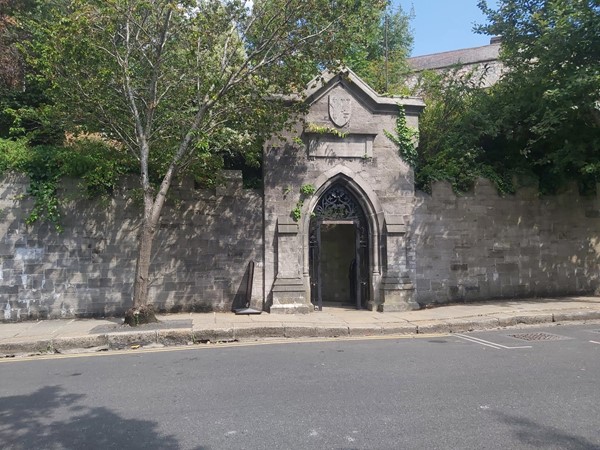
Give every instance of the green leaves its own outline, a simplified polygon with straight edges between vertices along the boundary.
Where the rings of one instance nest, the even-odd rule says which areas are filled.
[[[255,164],[257,149],[264,140],[286,123],[295,105],[286,104],[280,95],[298,93],[321,68],[337,65],[353,42],[360,38],[365,22],[377,22],[385,2],[368,0],[313,0],[300,2],[285,0],[257,0],[250,6],[242,0],[208,0],[200,2],[177,2],[172,0],[80,1],[51,0],[45,4],[45,16],[31,15],[24,19],[23,25],[31,29],[33,38],[27,47],[30,60],[37,70],[52,82],[52,98],[71,128],[98,131],[121,142],[141,160],[148,160],[163,176],[173,164],[177,171],[197,166],[193,160],[207,160],[196,149],[195,140],[203,140],[214,155],[227,158],[233,154],[249,154],[247,160]]]
[[[26,221],[30,224],[38,221],[51,223],[57,231],[61,230],[60,220],[61,216],[60,205],[57,190],[62,179],[66,177],[79,179],[82,193],[89,197],[96,197],[112,193],[120,179],[127,173],[135,172],[137,168],[135,162],[126,152],[95,137],[74,140],[65,147],[51,146],[33,146],[23,138],[17,141],[0,139],[0,172],[18,172],[28,174],[30,181],[29,195],[34,198],[34,206]]]
[[[360,31],[360,41],[349,43],[344,59],[344,63],[353,70],[375,90],[381,93],[406,94],[407,90],[404,86],[404,77],[408,71],[406,59],[410,53],[413,43],[413,36],[409,25],[414,14],[404,12],[400,6],[395,9],[382,11],[375,20],[365,20]]]
[[[403,106],[399,104],[399,112],[396,121],[395,133],[391,133],[386,130],[384,130],[385,135],[398,147],[400,155],[405,162],[414,169],[417,167],[418,160],[417,143],[419,134],[418,130],[412,128],[407,125],[405,110]]]
[[[496,12],[481,4],[491,23],[478,29],[483,32],[502,36],[502,59],[509,70],[499,84],[494,88],[498,112],[502,114],[503,123],[498,131],[511,145],[518,146],[543,184],[556,185],[557,177],[561,180],[575,179],[584,184],[593,184],[600,179],[600,173],[592,169],[600,160],[600,125],[597,102],[600,96],[600,3],[596,0],[502,0]],[[551,182],[545,183],[543,178],[550,178]]]
[[[433,179],[449,180],[457,191],[468,189],[477,176],[485,176],[494,181],[500,192],[513,192],[512,180],[517,178],[536,179],[542,192],[555,192],[568,181],[577,180],[582,191],[590,192],[600,180],[600,11],[598,0],[500,0],[498,10],[489,9],[484,0],[479,3],[491,24],[477,28],[480,32],[502,36],[501,57],[507,71],[497,84],[485,90],[480,87],[472,74],[462,75],[456,70],[441,75],[425,74],[420,87],[424,93],[427,106],[420,120],[421,135],[419,151],[420,164],[416,174],[417,186],[426,189]]]

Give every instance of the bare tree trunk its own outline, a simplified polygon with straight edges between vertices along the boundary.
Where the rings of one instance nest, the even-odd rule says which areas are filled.
[[[155,205],[151,193],[144,193],[144,210],[143,221],[139,237],[138,248],[133,298],[133,307],[136,308],[147,305],[148,300],[149,276],[149,269],[151,261],[153,243],[158,225],[158,219],[161,215],[157,215],[155,220],[153,210]]]
[[[138,252],[134,284],[133,299],[133,306],[125,312],[125,323],[131,326],[135,326],[148,323],[157,322],[153,306],[148,304],[149,272],[152,255],[152,251],[153,243],[158,225],[160,214],[154,214],[156,206],[151,191],[144,192],[144,212],[142,224],[138,240]]]
[[[153,198],[152,187],[147,181],[147,170],[143,172],[144,198],[144,214],[138,242],[138,252],[133,297],[133,307],[125,313],[125,323],[134,326],[139,324],[157,321],[153,307],[148,305],[149,272],[152,255],[153,244],[159,224],[160,217],[173,176],[177,168],[173,163],[167,171],[157,194]]]

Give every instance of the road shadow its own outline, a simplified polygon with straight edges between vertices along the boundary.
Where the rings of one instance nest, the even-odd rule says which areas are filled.
[[[600,444],[591,442],[582,437],[567,433],[554,427],[540,424],[532,420],[521,417],[500,412],[496,411],[491,413],[499,420],[510,427],[516,437],[521,443],[530,447],[539,448],[560,448],[574,450],[596,450],[600,449]]]
[[[30,394],[0,397],[0,441],[3,449],[111,449],[181,449],[180,445],[173,435],[164,434],[159,431],[157,422],[126,418],[104,407],[90,407],[83,404],[85,395],[69,393],[59,386],[45,386]],[[198,446],[195,450],[203,450],[207,447]]]

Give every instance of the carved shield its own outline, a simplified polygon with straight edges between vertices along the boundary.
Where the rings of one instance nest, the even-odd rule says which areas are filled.
[[[329,114],[332,121],[337,127],[342,127],[348,123],[350,119],[352,107],[351,98],[346,96],[336,95],[329,95]]]

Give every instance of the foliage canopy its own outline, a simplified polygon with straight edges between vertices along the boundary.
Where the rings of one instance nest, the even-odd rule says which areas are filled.
[[[139,164],[140,182],[144,202],[133,301],[135,308],[145,304],[152,247],[161,212],[173,179],[187,171],[205,176],[205,181],[214,180],[225,153],[240,155],[250,162],[258,161],[262,141],[287,123],[293,108],[302,104],[292,101],[319,69],[336,66],[343,60],[349,43],[360,37],[363,24],[378,20],[386,2],[375,0],[257,0],[250,2],[241,0],[49,0],[21,17],[21,24],[32,33],[26,47],[30,62],[39,76],[50,83],[50,93],[67,126],[79,131],[98,132],[107,139],[122,143]]]
[[[513,180],[536,180],[542,192],[553,192],[569,181],[577,181],[582,191],[592,190],[600,179],[600,2],[596,0],[500,0],[497,11],[489,7],[484,0],[478,4],[488,18],[489,24],[477,28],[478,32],[502,36],[501,59],[506,69],[499,82],[487,89],[481,89],[481,78],[473,72],[465,75],[454,69],[443,75],[426,73],[419,88],[425,93],[427,107],[421,121],[420,169],[416,181],[426,188],[432,180],[448,179],[459,192],[468,189],[478,175],[493,179],[501,192],[510,192],[514,189]]]

